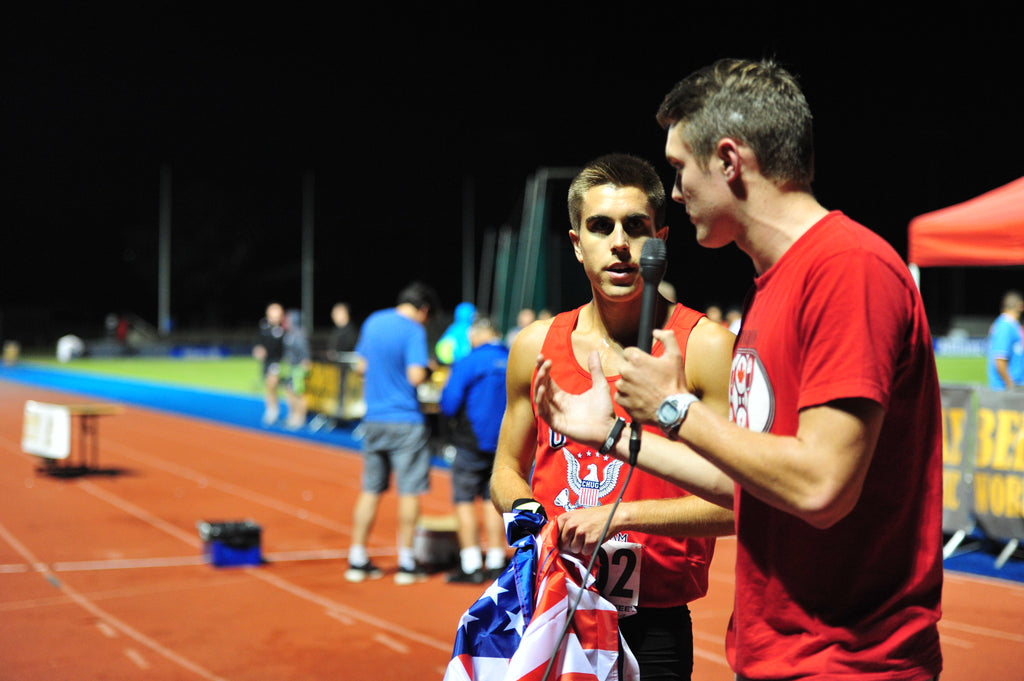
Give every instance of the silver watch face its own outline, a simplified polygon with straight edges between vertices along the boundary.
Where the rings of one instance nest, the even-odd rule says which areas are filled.
[[[667,426],[674,424],[677,419],[678,419],[680,412],[678,405],[675,400],[670,400],[670,399],[663,402],[659,407],[657,416],[660,424]]]

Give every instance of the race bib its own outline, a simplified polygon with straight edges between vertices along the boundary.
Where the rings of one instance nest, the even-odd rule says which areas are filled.
[[[597,584],[596,585],[601,594],[618,609],[620,618],[634,613],[639,599],[641,569],[642,545],[637,543],[609,540],[599,548]]]

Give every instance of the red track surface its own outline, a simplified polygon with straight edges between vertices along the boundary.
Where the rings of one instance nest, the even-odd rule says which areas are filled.
[[[390,578],[354,585],[343,580],[352,504],[358,489],[360,462],[355,452],[136,408],[100,420],[100,474],[61,479],[39,471],[39,459],[21,452],[22,415],[25,399],[59,402],[94,401],[0,381],[0,679],[26,681],[65,679],[256,680],[345,679],[421,680],[442,678],[461,613],[482,593],[482,586],[447,585],[440,573],[421,584],[398,587]],[[941,629],[946,667],[942,680],[1024,679],[1024,586],[947,573]],[[708,596],[693,604],[696,681],[732,681],[723,650],[724,632],[731,607],[734,539],[720,541]],[[262,550],[269,563],[259,567],[216,568],[203,562],[197,520],[255,519],[263,528]],[[374,536],[375,561],[394,570],[394,499],[386,497]],[[450,484],[446,473],[434,473],[432,492],[423,500],[426,515],[450,515]]]

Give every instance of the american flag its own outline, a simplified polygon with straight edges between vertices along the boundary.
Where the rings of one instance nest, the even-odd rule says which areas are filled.
[[[533,602],[534,584],[537,566],[537,535],[547,520],[541,515],[523,511],[505,514],[506,533],[510,545],[517,550],[508,566],[473,605],[461,617],[451,660],[444,676],[445,681],[496,681],[504,679],[511,658],[519,646],[522,636],[534,610]]]
[[[511,565],[461,618],[454,653],[445,675],[445,681],[634,681],[640,678],[637,662],[618,632],[617,610],[596,591],[593,576],[586,573],[585,566],[573,557],[559,554],[557,546],[557,523],[549,523],[536,539],[522,537]],[[568,610],[582,590],[582,597],[572,619],[568,618]],[[516,570],[516,562],[522,555],[529,568]],[[529,516],[544,522],[540,516],[519,512],[516,517]],[[543,678],[552,657],[556,657],[547,678]],[[569,623],[565,636],[555,650],[568,619]],[[506,518],[506,530],[512,540],[508,514]],[[532,579],[535,573],[537,586],[535,599]],[[532,581],[524,584],[520,579],[528,574]],[[586,574],[586,586],[581,585]]]

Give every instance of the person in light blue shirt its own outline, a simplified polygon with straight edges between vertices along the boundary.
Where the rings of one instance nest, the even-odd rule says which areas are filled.
[[[989,332],[987,356],[987,368],[989,387],[995,390],[1009,390],[1024,385],[1024,336],[1020,320],[1024,307],[1024,297],[1018,291],[1008,291],[1003,298],[1001,315],[993,322]]]
[[[417,398],[417,387],[429,377],[430,372],[425,325],[438,306],[436,292],[422,284],[414,282],[401,291],[395,307],[374,312],[363,323],[355,351],[360,356],[355,370],[363,375],[363,390],[366,412],[360,425],[363,433],[363,469],[360,493],[353,512],[352,536],[345,579],[354,583],[381,577],[383,572],[370,561],[365,544],[374,523],[382,494],[388,489],[392,471],[395,478],[398,495],[398,570],[394,577],[396,584],[405,585],[425,579],[426,575],[415,563],[413,542],[420,511],[420,495],[429,490],[430,453],[428,448],[429,430]]]

